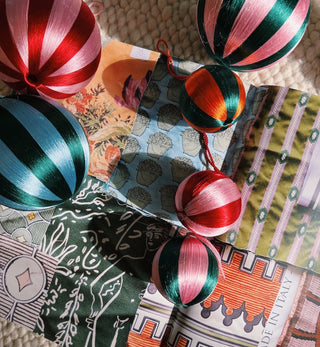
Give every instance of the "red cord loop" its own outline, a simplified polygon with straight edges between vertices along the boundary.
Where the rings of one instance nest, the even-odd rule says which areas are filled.
[[[171,75],[177,79],[184,81],[189,77],[176,74],[174,67],[173,59],[170,54],[169,48],[165,40],[161,39],[159,39],[156,46],[158,51],[167,57],[167,68]],[[165,47],[165,51],[160,48],[160,44],[163,44]]]
[[[167,66],[168,70],[172,76],[180,80],[185,81],[188,77],[189,76],[177,75],[175,72],[173,61],[173,60],[170,54],[169,48],[165,40],[161,39],[159,39],[156,46],[158,51],[159,52],[167,57]],[[205,158],[208,163],[213,167],[215,171],[220,172],[221,172],[217,167],[214,162],[212,155],[209,149],[208,138],[206,134],[207,133],[201,132],[200,133],[202,140],[204,151]],[[163,46],[164,44],[165,50],[161,49],[160,47],[161,43]]]
[[[204,151],[204,154],[207,161],[214,169],[215,171],[220,172],[221,172],[217,167],[214,162],[212,155],[210,151],[208,141],[208,137],[206,133],[202,132],[199,134],[201,134]]]

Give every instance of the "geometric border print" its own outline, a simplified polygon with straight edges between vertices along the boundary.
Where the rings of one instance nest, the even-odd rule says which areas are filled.
[[[286,267],[276,262],[243,251],[239,251],[228,245],[219,244],[223,268],[226,277],[224,281],[219,281],[213,293],[201,303],[187,308],[175,306],[160,295],[156,289],[153,283],[149,285],[137,311],[128,339],[128,346],[182,346],[186,347],[231,346],[257,346],[261,338],[265,327],[282,285],[286,278]]]
[[[34,248],[13,240],[0,234],[0,300],[1,304],[0,309],[0,315],[9,321],[17,323],[33,330],[35,326],[48,289],[58,261],[46,255]]]
[[[149,283],[144,296],[136,313],[128,338],[127,345],[129,347],[144,346],[150,346],[159,347],[163,345],[163,341],[167,341],[168,335],[171,329],[169,325],[170,317],[174,308],[174,304],[166,300],[162,297],[153,283]]]

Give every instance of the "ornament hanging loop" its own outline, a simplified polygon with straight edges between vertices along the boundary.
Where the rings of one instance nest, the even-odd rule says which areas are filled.
[[[38,75],[27,73],[24,77],[25,82],[32,88],[37,88],[42,85],[42,84],[39,80],[37,76]]]
[[[167,57],[167,66],[168,70],[172,76],[179,80],[184,81],[189,77],[187,76],[185,76],[176,74],[174,67],[173,59],[171,55],[170,54],[169,48],[165,40],[161,39],[159,39],[156,46],[158,52],[159,52]],[[163,46],[164,44],[165,50],[162,50],[160,47],[161,43]]]
[[[200,132],[201,139],[203,150],[204,148],[204,153],[206,161],[213,167],[216,172],[221,172],[217,167],[215,164],[211,153],[209,147],[208,137],[206,133],[202,132]]]
[[[99,16],[103,11],[104,9],[103,4],[99,1],[93,1],[88,5],[91,11],[95,17]]]

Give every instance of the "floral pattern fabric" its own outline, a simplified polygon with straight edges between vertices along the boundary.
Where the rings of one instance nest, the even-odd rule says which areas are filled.
[[[63,100],[63,105],[76,116],[86,133],[89,143],[91,155],[89,174],[108,182],[121,156],[121,152],[126,145],[126,141],[131,132],[132,126],[135,120],[137,107],[146,88],[158,57],[157,53],[116,41],[111,41],[102,51],[101,62],[93,79],[86,88],[74,96]]]

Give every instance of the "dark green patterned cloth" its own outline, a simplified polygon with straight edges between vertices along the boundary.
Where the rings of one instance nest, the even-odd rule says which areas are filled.
[[[78,193],[73,199],[56,208],[54,215],[41,245],[41,251],[58,260],[58,265],[52,281],[35,330],[47,338],[65,346],[124,346],[136,311],[148,282],[150,281],[152,260],[155,252],[174,230],[170,225],[158,219],[148,217],[103,193],[105,184],[89,176]]]

